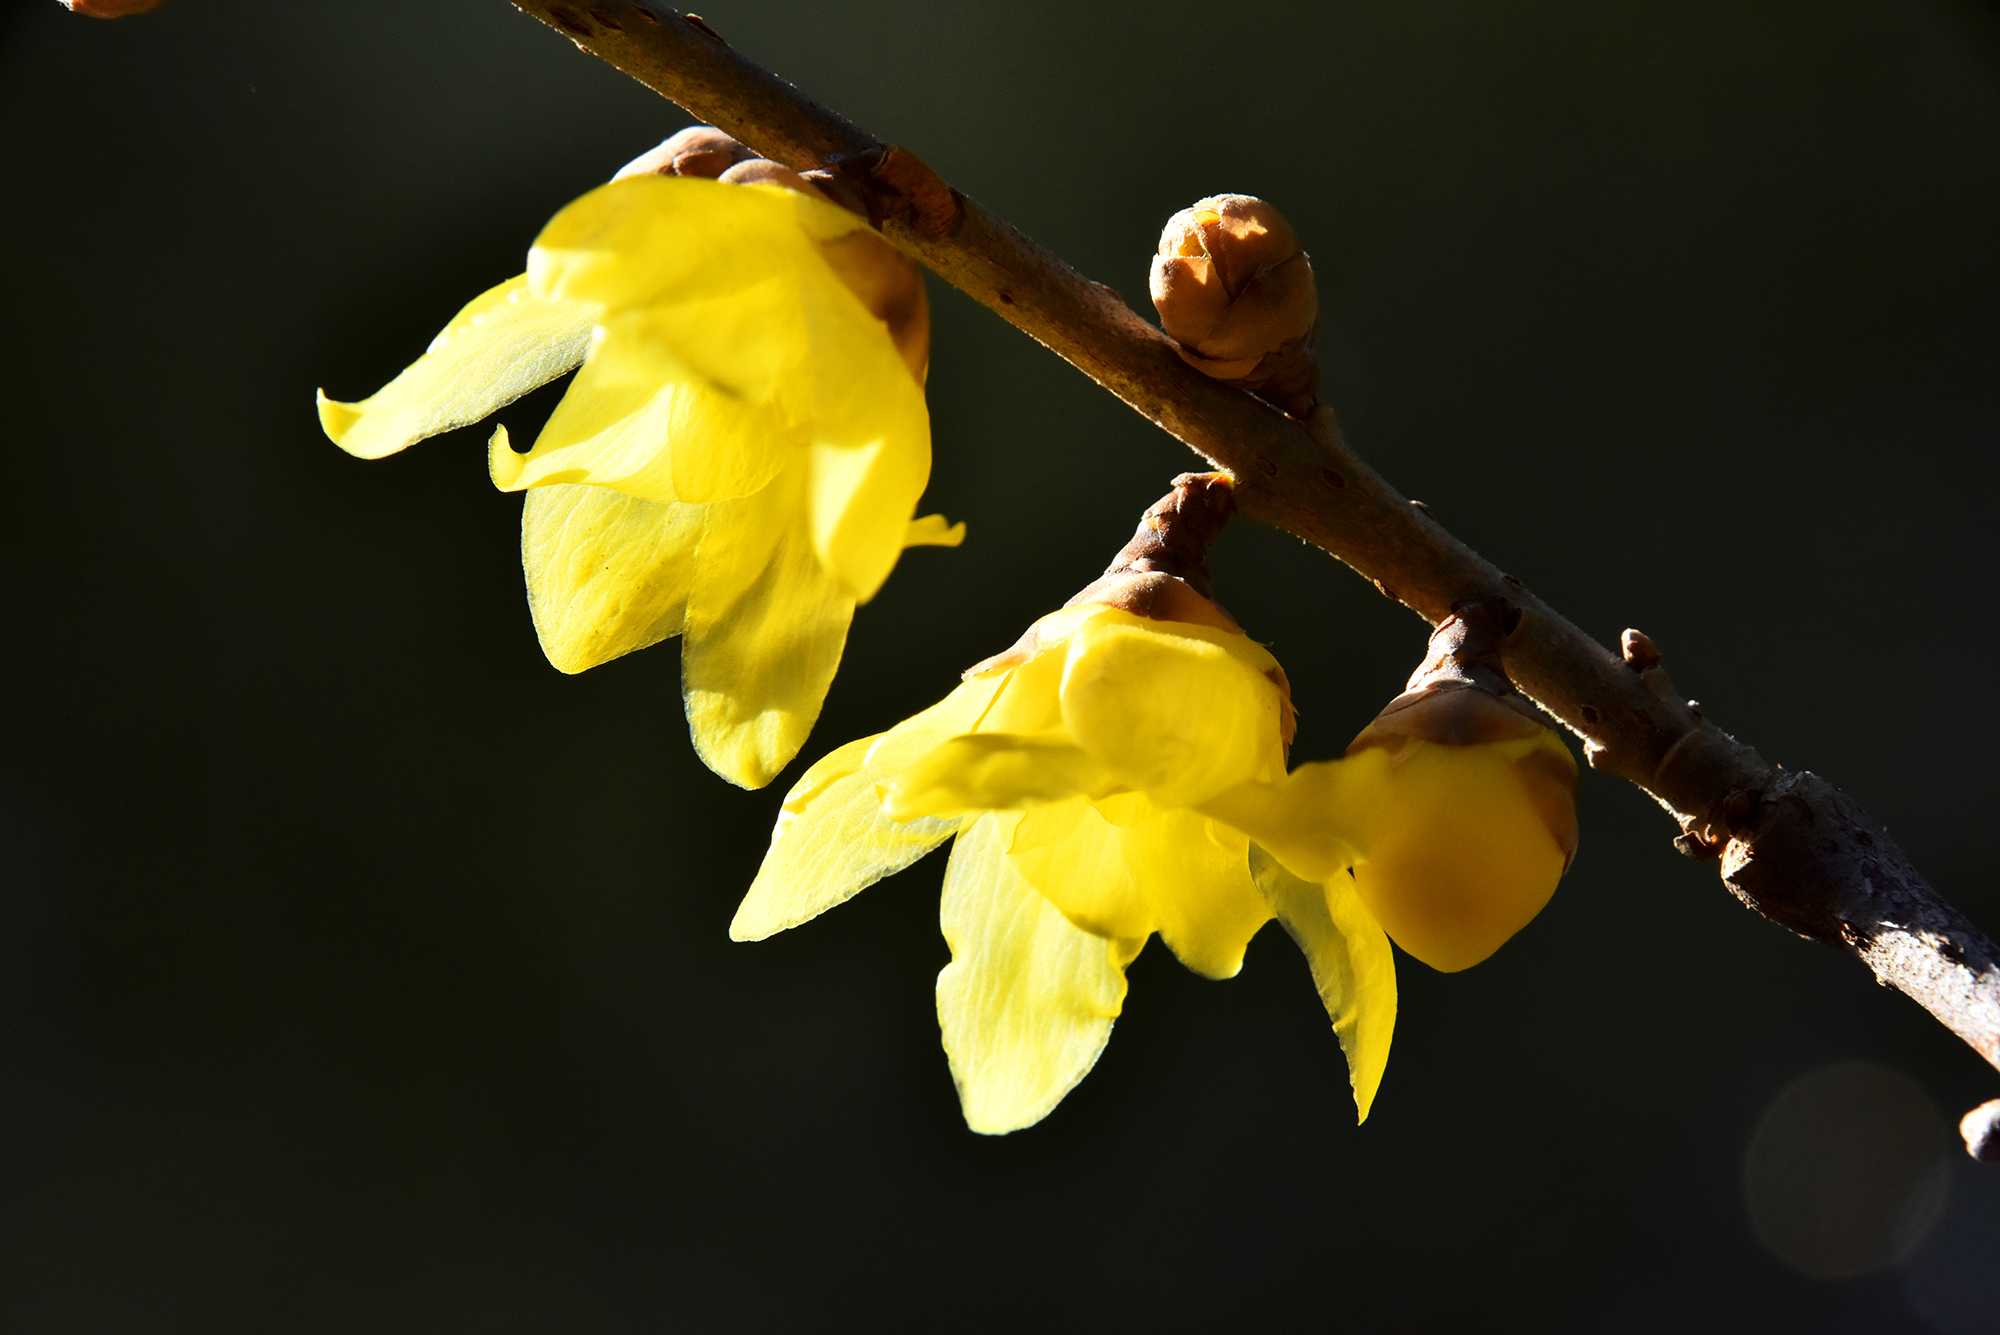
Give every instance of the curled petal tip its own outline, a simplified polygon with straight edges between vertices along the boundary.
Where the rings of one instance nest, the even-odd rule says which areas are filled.
[[[357,406],[332,399],[320,388],[316,393],[316,404],[321,427],[331,442],[339,445],[362,415]]]
[[[502,491],[522,490],[520,480],[525,469],[527,457],[512,450],[509,433],[504,424],[497,424],[488,442],[488,458],[489,474],[495,487]]]
[[[966,522],[949,523],[942,514],[933,514],[912,519],[909,524],[904,543],[905,548],[923,546],[957,547],[964,541],[967,531]]]

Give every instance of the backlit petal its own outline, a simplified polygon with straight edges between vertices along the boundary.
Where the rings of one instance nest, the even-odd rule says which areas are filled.
[[[802,301],[812,339],[811,381],[812,483],[809,508],[814,544],[823,561],[865,602],[879,588],[903,548],[913,511],[928,479],[930,464],[929,422],[922,394],[883,327],[843,285],[832,278],[806,287]]]
[[[368,399],[353,404],[334,401],[319,393],[319,413],[325,433],[346,452],[366,459],[386,456],[428,437],[480,420],[500,407],[576,367],[584,358],[593,324],[602,309],[597,302],[575,299],[545,300],[530,294],[525,274],[487,291],[463,308],[434,339],[426,353]]]
[[[794,469],[754,496],[709,505],[683,635],[683,687],[688,722],[699,755],[717,774],[748,789],[764,786],[794,757],[810,732],[840,659],[855,599],[823,570],[796,518],[804,478]]]
[[[1242,831],[1305,880],[1324,881],[1356,864],[1361,845],[1382,820],[1387,753],[1376,748],[1344,759],[1304,764],[1276,783],[1253,782],[1226,789],[1198,805],[1200,810]]]
[[[1130,860],[1120,831],[1084,798],[1076,797],[1062,802],[1031,808],[1020,814],[1008,838],[1007,848],[1014,867],[1077,926],[1102,937],[1145,939],[1158,925],[1153,908]]]
[[[678,385],[607,384],[594,361],[583,366],[527,454],[514,454],[502,427],[489,445],[489,471],[495,486],[506,491],[565,484],[589,484],[656,501],[678,500],[672,484],[669,442],[676,421],[685,417],[692,390]]]
[[[1249,875],[1247,863],[1248,841],[1238,833],[1192,811],[1161,809],[1139,795],[1098,802],[1099,808],[1113,808],[1122,801],[1139,807],[1144,814],[1118,829],[1124,857],[1148,901],[1160,938],[1187,968],[1211,978],[1232,978],[1240,969],[1248,942],[1273,914]]]
[[[966,537],[967,525],[962,521],[952,525],[942,514],[933,514],[919,517],[910,521],[904,540],[904,547],[928,546],[958,547]]]
[[[1393,955],[1387,936],[1359,900],[1350,877],[1341,871],[1324,885],[1300,879],[1262,849],[1252,847],[1250,862],[1256,881],[1283,926],[1302,950],[1347,1062],[1360,1122],[1366,1119],[1386,1066],[1393,1034],[1397,1003]]]
[[[681,633],[703,515],[702,507],[643,500],[602,487],[550,486],[533,489],[526,498],[522,520],[522,553],[529,603],[541,644],[551,663],[561,671],[575,673]]]
[[[529,254],[528,275],[536,293],[630,307],[719,296],[768,277],[826,265],[814,246],[815,234],[835,235],[867,224],[838,207],[777,187],[731,185],[703,178],[632,177],[600,187],[565,207],[541,232]]]
[[[1217,642],[1158,630],[1125,613],[1096,617],[1072,638],[1061,693],[1062,717],[1075,741],[1102,759],[1124,782],[1150,793],[1164,805],[1191,806],[1236,783],[1275,774],[1279,728],[1279,697],[1274,684]]]
[[[881,811],[878,788],[912,755],[975,723],[999,685],[995,679],[962,683],[946,699],[881,735],[846,744],[812,766],[786,796],[765,859],[729,930],[733,940],[758,940],[807,921],[881,879],[909,866],[958,828],[958,819],[895,821]]]
[[[1137,952],[1137,943],[1104,940],[1074,928],[1011,867],[993,816],[984,816],[960,832],[946,875],[939,919],[954,959],[938,976],[937,1005],[943,1040],[968,1127],[982,1134],[1003,1134],[1038,1122],[1088,1073],[1106,1044],[1126,993],[1124,967]]]
[[[890,784],[884,803],[885,809],[902,820],[917,816],[956,816],[981,810],[1011,810],[1063,799],[1101,787],[1109,777],[1103,766],[1078,747],[1059,742],[986,732],[949,739],[910,763]]]

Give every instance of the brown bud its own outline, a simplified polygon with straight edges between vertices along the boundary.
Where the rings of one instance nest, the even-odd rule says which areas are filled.
[[[710,178],[721,177],[731,166],[748,161],[756,156],[751,150],[724,132],[711,126],[699,125],[685,128],[619,169],[612,179],[619,180],[634,176],[652,174]]]
[[[1165,331],[1176,340],[1182,358],[1202,372],[1259,394],[1296,416],[1310,409],[1315,399],[1319,372],[1310,347],[1317,317],[1317,297],[1310,263],[1291,228],[1274,207],[1250,196],[1223,195],[1205,199],[1173,216],[1164,228],[1151,272],[1151,294]]]
[[[99,19],[113,19],[148,12],[158,7],[162,0],[61,0],[72,12]]]

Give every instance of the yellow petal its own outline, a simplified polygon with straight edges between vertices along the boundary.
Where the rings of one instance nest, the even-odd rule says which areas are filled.
[[[1139,943],[1108,941],[1077,930],[1013,870],[993,817],[985,815],[960,832],[945,879],[939,918],[954,959],[938,976],[937,1003],[943,1041],[968,1127],[981,1134],[1004,1134],[1039,1122],[1090,1071],[1106,1043],[1126,993],[1124,966],[1136,955]]]
[[[1386,1067],[1393,1034],[1397,1003],[1393,954],[1387,936],[1359,900],[1349,876],[1339,872],[1325,886],[1296,877],[1262,848],[1252,847],[1249,861],[1256,881],[1283,926],[1302,950],[1347,1062],[1360,1122],[1366,1119]]]
[[[687,416],[691,392],[686,386],[607,383],[595,361],[585,363],[528,453],[514,454],[501,427],[489,447],[489,472],[496,487],[508,491],[562,484],[586,484],[613,488],[645,499],[670,502],[679,499],[673,487],[669,444],[676,423]]]
[[[1201,811],[1240,830],[1286,865],[1291,872],[1309,881],[1327,881],[1356,864],[1362,842],[1381,824],[1387,754],[1373,749],[1345,759],[1305,764],[1276,783],[1253,782],[1226,789],[1198,805]]]
[[[798,520],[804,478],[794,469],[754,496],[709,505],[687,609],[683,646],[683,689],[690,728],[698,753],[715,773],[745,788],[760,788],[791,760],[808,736],[838,665],[855,599],[823,570]]]
[[[904,547],[927,546],[957,547],[963,543],[968,527],[963,521],[950,525],[942,514],[933,514],[919,517],[910,521],[904,541]]]
[[[1236,974],[1249,940],[1272,914],[1247,873],[1247,840],[1193,812],[1160,809],[1138,793],[1092,802],[1079,798],[1030,809],[1020,816],[1009,837],[1008,851],[1017,869],[1075,925],[1103,937],[1142,939],[1155,930],[1186,967],[1215,979]]]
[[[1164,805],[1192,806],[1235,784],[1275,775],[1281,753],[1278,691],[1273,683],[1216,642],[1151,628],[1138,618],[1120,615],[1095,618],[1072,638],[1061,690],[1062,719],[1077,743],[1099,757],[1125,783],[1144,790]]]
[[[811,919],[877,881],[910,865],[958,828],[958,819],[895,821],[881,812],[878,787],[915,753],[976,722],[998,688],[996,679],[962,683],[946,699],[881,735],[846,744],[812,766],[786,796],[764,860],[729,929],[733,940],[758,940]]]
[[[905,546],[913,513],[928,479],[930,459],[928,420],[921,403],[896,405],[885,399],[874,436],[858,445],[837,444],[817,435],[810,449],[811,487],[809,510],[813,544],[823,563],[865,603],[879,590]]]
[[[1080,797],[1029,809],[1019,815],[1006,848],[1015,868],[1079,928],[1103,937],[1143,939],[1155,930],[1156,918],[1148,898],[1129,861],[1119,831],[1084,798]]]
[[[339,403],[319,392],[319,412],[325,433],[346,452],[366,459],[387,456],[426,438],[482,419],[500,407],[571,370],[583,359],[600,306],[595,302],[574,299],[544,300],[530,294],[525,274],[489,290],[464,307],[434,339],[426,353],[375,394],[358,403]]]
[[[1002,686],[992,706],[979,724],[981,731],[1040,737],[1067,743],[1071,740],[1063,730],[1060,712],[1059,691],[1064,660],[1059,641],[1056,651],[1039,650],[1001,674]]]
[[[742,187],[705,179],[644,176],[613,182],[578,199],[558,213],[537,238],[529,257],[529,279],[540,296],[577,298],[628,307],[717,296],[777,274],[802,272],[810,265],[830,272],[814,243],[867,225],[864,221],[835,206],[780,188]]]
[[[1252,880],[1247,865],[1248,840],[1240,834],[1191,811],[1161,809],[1140,796],[1098,802],[1100,809],[1125,801],[1140,806],[1144,815],[1118,828],[1123,854],[1135,880],[1144,888],[1161,939],[1187,968],[1210,978],[1225,979],[1239,973],[1248,942],[1273,914]]]
[[[920,816],[957,816],[982,810],[1011,810],[1063,799],[1101,787],[1109,777],[1103,767],[1081,749],[1064,743],[984,732],[949,739],[911,762],[888,786],[883,808],[900,820]]]
[[[824,280],[806,284],[800,292],[811,343],[813,485],[810,500],[814,542],[824,562],[865,602],[879,588],[901,551],[930,467],[929,423],[923,396],[885,328],[828,269]]]
[[[552,666],[573,674],[681,633],[703,515],[703,507],[642,500],[602,487],[548,486],[529,492],[522,513],[522,553],[529,603],[541,644]]]
[[[1353,874],[1360,897],[1397,945],[1439,971],[1456,972],[1487,958],[1540,911],[1551,897],[1567,861],[1515,760],[1540,746],[1540,738],[1457,747],[1413,740],[1385,764],[1383,815],[1366,840]],[[1373,747],[1350,758],[1349,763],[1382,753]]]

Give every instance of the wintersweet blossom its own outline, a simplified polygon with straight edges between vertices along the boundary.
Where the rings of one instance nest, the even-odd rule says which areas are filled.
[[[535,240],[525,273],[481,295],[456,315],[419,359],[369,399],[350,405],[319,396],[326,433],[348,453],[375,459],[486,415],[580,365],[575,379],[529,451],[517,454],[500,426],[489,448],[490,475],[501,490],[526,490],[521,548],[533,620],[550,663],[571,673],[681,634],[684,700],[695,747],[711,769],[745,788],[765,785],[803,745],[838,665],[855,605],[876,593],[906,545],[958,543],[964,528],[913,514],[930,469],[929,425],[922,389],[928,352],[928,315],[916,270],[858,218],[777,168],[756,184],[645,174],[613,181],[564,208]]]
[[[937,1002],[943,1042],[969,1127],[997,1135],[1041,1120],[1093,1066],[1123,1005],[1126,967],[1155,932],[1191,970],[1222,979],[1239,971],[1249,939],[1276,914],[1306,949],[1343,1039],[1363,1116],[1380,1077],[1395,1007],[1389,943],[1358,903],[1313,886],[1301,896],[1276,863],[1263,867],[1269,890],[1259,888],[1246,835],[1196,808],[1246,784],[1262,791],[1282,778],[1293,724],[1288,685],[1275,659],[1211,601],[1172,573],[1116,568],[1058,612],[1042,619],[1009,651],[975,666],[946,699],[883,734],[844,745],[814,765],[786,797],[766,858],[730,929],[735,940],[758,940],[811,919],[955,836],[939,913],[953,962],[938,976]]]

